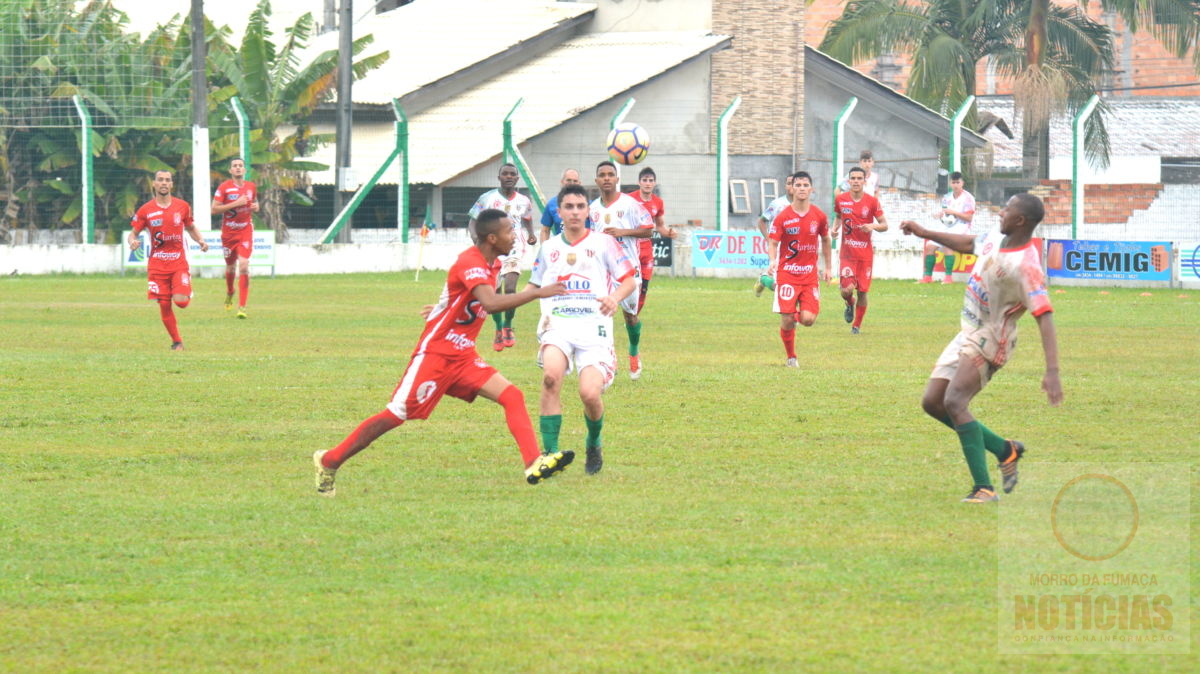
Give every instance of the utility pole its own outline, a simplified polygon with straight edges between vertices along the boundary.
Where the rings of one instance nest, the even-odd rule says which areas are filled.
[[[206,49],[204,23],[203,0],[191,0],[191,13],[190,17],[192,70],[191,84],[193,121],[192,134],[193,185],[192,206],[195,222],[202,231],[212,229],[210,187],[209,134],[207,115]]]
[[[334,203],[334,215],[339,214],[348,200],[347,192],[352,191],[351,158],[352,96],[352,50],[353,0],[341,0],[339,19],[339,56],[337,76],[335,196]],[[336,239],[340,243],[351,243],[351,220],[347,220]]]
[[[337,17],[336,4],[336,0],[324,0],[324,6],[323,23],[320,30],[321,34],[333,31],[336,27]]]

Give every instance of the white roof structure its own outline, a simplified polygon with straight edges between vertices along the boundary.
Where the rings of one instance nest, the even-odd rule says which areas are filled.
[[[385,64],[353,84],[354,103],[384,104],[475,66],[532,40],[560,26],[568,26],[575,20],[585,20],[595,9],[595,4],[539,0],[424,0],[384,13],[357,17],[353,29],[355,39],[371,33],[375,41],[362,56],[387,50],[391,54]],[[338,48],[338,33],[330,32],[317,37],[300,57],[305,62],[318,54]]]
[[[692,59],[724,47],[730,38],[697,32],[634,32],[583,35],[565,42],[517,66],[431,108],[409,116],[410,183],[443,184],[501,155],[503,119],[518,99],[524,97],[524,103],[513,121],[514,142],[521,142],[548,131],[578,115]],[[352,138],[352,154],[359,179],[365,180],[395,148],[391,123],[370,125],[356,124]],[[333,166],[335,149],[326,146],[310,159]],[[333,170],[311,175],[316,184],[333,183]],[[398,174],[393,171],[380,182],[395,183]],[[314,131],[332,130],[314,126]]]

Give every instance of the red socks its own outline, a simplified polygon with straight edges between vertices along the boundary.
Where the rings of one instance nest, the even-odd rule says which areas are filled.
[[[250,296],[250,276],[245,275],[245,272],[238,280],[238,307],[246,307],[246,297]],[[233,296],[233,284],[231,282],[229,288],[229,294]]]
[[[160,315],[161,319],[167,331],[173,342],[180,342],[182,341],[177,328],[177,323],[170,300],[159,300]]]
[[[855,318],[852,327],[861,327],[862,321],[868,307],[860,304],[855,307]]]
[[[336,469],[352,456],[366,448],[375,440],[387,432],[401,425],[404,422],[388,409],[383,411],[365,420],[348,436],[336,447],[323,455],[322,462],[325,467]]]
[[[234,291],[234,280],[236,273],[234,272],[226,271],[225,278],[227,286],[227,295],[233,295]]]
[[[528,413],[523,395],[518,388],[510,384],[496,400],[504,409],[507,424],[519,447],[525,466],[529,466],[540,454],[536,439]]]
[[[795,329],[785,330],[781,328],[780,333],[788,358],[796,358],[795,345]]]

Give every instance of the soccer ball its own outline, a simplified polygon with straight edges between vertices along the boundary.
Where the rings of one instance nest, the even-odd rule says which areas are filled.
[[[618,163],[625,165],[630,165],[639,163],[647,156],[650,144],[649,133],[637,124],[625,123],[617,126],[609,133],[607,140],[607,149],[611,158]]]

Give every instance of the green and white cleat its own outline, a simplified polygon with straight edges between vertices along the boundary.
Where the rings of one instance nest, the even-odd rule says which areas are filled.
[[[317,450],[313,455],[313,462],[316,469],[316,476],[315,481],[318,494],[327,497],[333,497],[336,493],[334,481],[337,469],[331,469],[324,466],[322,462],[322,458],[327,452],[327,450]]]
[[[526,480],[530,485],[535,485],[562,471],[573,462],[575,454],[571,449],[539,456],[525,471]]]

